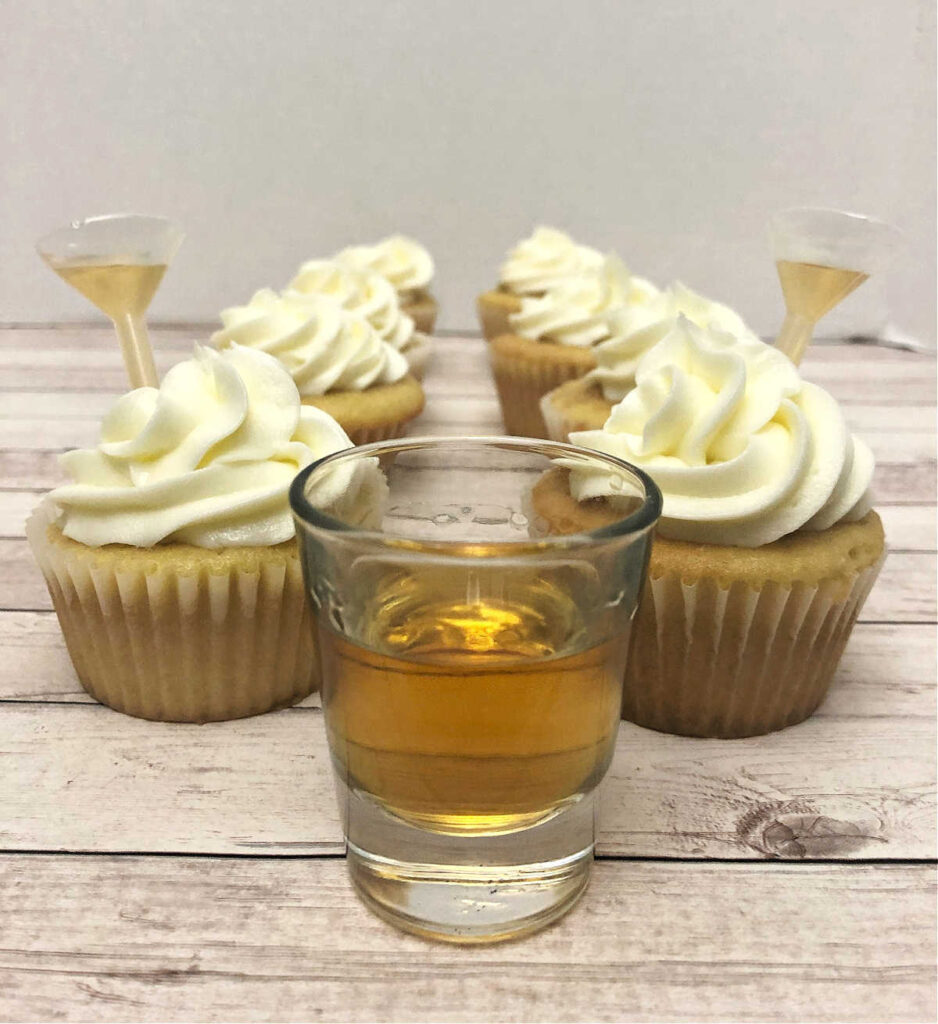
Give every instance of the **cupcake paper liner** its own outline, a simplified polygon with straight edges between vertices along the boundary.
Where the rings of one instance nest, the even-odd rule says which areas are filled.
[[[539,406],[545,426],[546,437],[551,440],[559,442],[567,442],[571,429],[567,427],[565,413],[561,410],[556,408],[552,403],[552,393],[547,393],[540,398]]]
[[[738,738],[774,731],[805,720],[824,700],[855,621],[884,561],[884,556],[846,581],[840,577],[815,585],[766,582],[760,589],[739,581],[727,587],[706,579],[689,584],[672,575],[647,580],[637,615],[624,690],[623,717],[636,724],[664,732],[703,737]]]
[[[545,424],[547,438],[559,442],[567,442],[571,433],[581,431],[600,429],[604,423],[597,424],[593,418],[578,417],[573,409],[560,409],[554,404],[552,392],[542,397],[539,403],[541,414]]]
[[[505,351],[512,336],[503,336],[490,345],[491,363],[506,430],[510,435],[544,438],[549,436],[540,405],[543,396],[566,381],[582,377],[592,366],[592,354],[587,350],[543,343],[544,353],[533,359],[520,357],[514,351]]]
[[[407,361],[410,373],[419,381],[423,380],[427,367],[432,355],[433,344],[429,337],[414,339],[411,345],[402,353]]]
[[[520,297],[500,290],[493,290],[479,295],[477,299],[477,313],[483,336],[489,341],[500,335],[510,332],[509,316],[513,313],[519,312],[522,306],[522,301]]]
[[[95,560],[93,548],[54,543],[47,532],[56,515],[49,503],[42,503],[27,523],[27,537],[45,578],[75,670],[85,690],[97,700],[127,714],[148,719],[193,723],[234,719],[293,704],[311,693],[318,681],[312,631],[299,558],[265,558],[259,548],[250,568],[231,567],[220,573],[208,557],[205,570],[188,575],[163,565],[145,549],[129,549],[128,558]]]
[[[401,310],[413,319],[416,330],[428,334],[432,334],[438,314],[438,304],[435,298],[429,294],[424,294],[401,302]]]

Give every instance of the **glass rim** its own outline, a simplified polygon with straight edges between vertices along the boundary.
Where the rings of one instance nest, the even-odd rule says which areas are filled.
[[[770,222],[795,214],[828,214],[845,217],[887,227],[894,228],[894,225],[882,218],[857,211],[838,207],[830,207],[811,205],[795,205],[778,210],[770,216]]]
[[[151,226],[176,231],[180,242],[184,236],[184,231],[176,221],[166,216],[127,211],[92,215],[74,219],[44,233],[34,244],[40,256],[51,255],[50,249],[54,241],[68,236],[90,225],[119,220],[149,221]]]
[[[842,218],[842,223],[855,227],[863,225],[873,230],[881,232],[881,238],[886,240],[886,244],[895,246],[906,243],[905,234],[895,223],[878,216],[838,207],[828,207],[812,205],[796,205],[777,210],[767,219],[770,233],[784,230],[790,226],[790,220],[802,216],[811,216],[826,215],[833,219]]]
[[[353,458],[375,457],[391,452],[461,446],[495,447],[522,452],[545,446],[558,456],[569,455],[591,458],[628,473],[640,483],[644,492],[638,508],[614,522],[592,530],[546,537],[509,539],[483,543],[487,547],[498,546],[501,554],[520,555],[585,546],[640,534],[654,526],[661,514],[663,501],[660,489],[649,474],[625,460],[591,449],[545,439],[515,437],[507,435],[428,435],[385,440],[348,448],[323,456],[302,469],[292,481],[289,490],[289,500],[294,519],[305,527],[311,527],[331,534],[365,540],[388,547],[407,548],[418,543],[431,556],[465,558],[465,548],[479,542],[468,540],[427,540],[389,534],[348,524],[316,508],[306,497],[306,484],[310,476],[324,466]]]

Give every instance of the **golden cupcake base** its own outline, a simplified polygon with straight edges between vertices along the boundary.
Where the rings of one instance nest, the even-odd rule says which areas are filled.
[[[547,438],[548,434],[540,406],[542,397],[567,381],[581,377],[596,366],[593,350],[547,342],[534,341],[512,334],[502,334],[491,342],[489,348],[492,369],[506,430],[510,435],[539,438]]]
[[[566,382],[542,397],[540,407],[549,440],[567,442],[571,433],[578,431],[602,429],[614,405],[604,397],[600,383],[592,379],[582,378]]]
[[[884,561],[884,535],[879,515],[871,511],[859,522],[839,523],[823,531],[801,531],[759,548],[698,544],[654,537],[648,574],[633,627],[632,645],[625,680],[622,716],[633,723],[663,732],[700,737],[737,738],[773,732],[807,719],[826,697],[853,625]],[[571,532],[596,529],[618,517],[603,499],[578,504],[569,493],[567,471],[551,470],[535,485],[531,507],[555,529]]]
[[[177,543],[145,548],[116,544],[93,548],[65,537],[54,521],[54,508],[44,502],[27,522],[27,537],[47,583],[73,665],[84,689],[96,700],[126,714],[152,720],[192,723],[228,720],[254,715],[296,703],[311,693],[318,682],[311,619],[307,607],[301,567],[295,540],[273,547],[242,547],[215,551]]]
[[[422,290],[410,294],[401,300],[400,306],[402,311],[413,319],[416,330],[428,334],[432,334],[437,319],[439,307],[437,300],[427,291]]]
[[[520,311],[522,307],[522,298],[507,291],[496,289],[481,294],[477,299],[477,313],[483,336],[490,341],[500,335],[510,333],[511,329],[509,319],[511,315]]]
[[[419,415],[424,408],[425,398],[422,386],[409,374],[400,380],[390,384],[374,386],[363,391],[335,391],[320,395],[302,395],[302,403],[318,408],[332,416],[344,429],[355,446],[404,436],[408,423]]]

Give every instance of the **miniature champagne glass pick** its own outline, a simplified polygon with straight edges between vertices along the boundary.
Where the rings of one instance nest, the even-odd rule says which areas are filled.
[[[183,232],[169,220],[157,217],[115,214],[83,219],[46,235],[37,244],[38,253],[48,265],[110,318],[117,332],[131,387],[156,386],[158,381],[145,322],[145,313],[165,273],[183,238]]]
[[[778,213],[770,222],[770,236],[786,307],[786,316],[775,344],[798,366],[810,342],[816,323],[872,274],[881,271],[893,256],[901,236],[897,229],[886,223],[861,215],[829,209],[795,208]]]

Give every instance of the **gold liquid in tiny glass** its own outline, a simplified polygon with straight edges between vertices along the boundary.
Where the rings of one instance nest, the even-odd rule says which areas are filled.
[[[111,260],[107,262],[96,262],[83,257],[63,262],[50,262],[50,266],[66,281],[113,320],[129,315],[134,317],[144,315],[167,269],[167,264],[123,263]]]
[[[368,794],[395,815],[431,831],[479,835],[513,831],[534,824],[596,786],[609,766],[617,730],[628,637],[627,625],[614,639],[595,644],[569,589],[533,574],[499,597],[494,577],[484,581],[479,594],[455,594],[444,570],[428,570],[419,574],[394,573],[378,586],[365,628],[350,641],[320,619],[318,633],[322,663],[323,701],[330,747],[339,774],[351,788]]]
[[[779,260],[776,264],[787,309],[789,313],[802,317],[815,323],[867,279],[869,275],[865,272],[812,263]]]

